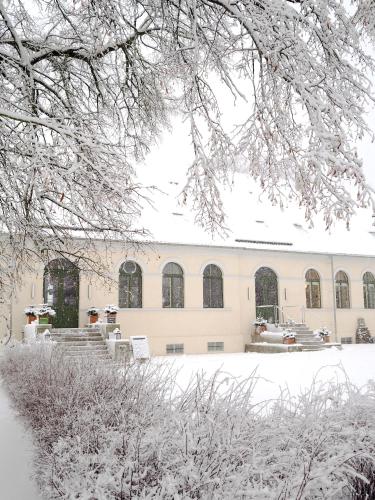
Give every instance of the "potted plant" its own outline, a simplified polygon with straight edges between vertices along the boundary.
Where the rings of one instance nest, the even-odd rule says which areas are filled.
[[[283,344],[294,344],[296,340],[295,337],[295,333],[289,330],[285,330],[283,333]]]
[[[38,313],[39,320],[39,324],[49,324],[51,320],[56,314],[56,312],[50,305],[46,304],[42,304],[39,309],[39,315]]]
[[[253,324],[254,325],[256,329],[256,333],[259,334],[265,331],[267,331],[267,320],[266,320],[262,317],[258,316],[260,317],[257,317]]]
[[[99,313],[99,309],[95,307],[91,306],[92,307],[89,307],[87,311],[87,315],[89,316],[89,322],[90,324],[94,324],[98,321]]]
[[[325,327],[320,327],[316,332],[325,343],[331,342],[330,341],[331,331],[330,331]]]
[[[107,305],[104,309],[105,314],[106,312],[107,323],[116,323],[116,319],[117,313],[119,308],[117,306],[113,305]]]
[[[36,321],[37,317],[39,313],[39,309],[34,305],[28,305],[24,310],[25,315],[27,316],[27,323],[30,324],[34,321]]]

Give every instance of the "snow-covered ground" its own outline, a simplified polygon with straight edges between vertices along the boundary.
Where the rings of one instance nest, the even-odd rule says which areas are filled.
[[[192,377],[197,373],[205,372],[208,376],[219,370],[240,380],[249,377],[254,371],[258,380],[253,395],[256,402],[272,399],[278,397],[281,390],[288,389],[292,395],[296,395],[310,387],[314,380],[318,382],[336,381],[343,382],[347,376],[351,383],[359,387],[365,386],[369,380],[375,380],[375,345],[345,345],[341,351],[335,348],[328,349],[323,351],[271,354],[249,353],[171,356],[156,358],[158,362],[170,364],[177,371],[176,382],[181,387],[186,387]]]
[[[32,472],[33,448],[30,435],[25,429],[10,405],[10,399],[4,390],[0,379],[0,499],[5,500],[37,500],[40,498],[35,484],[31,477]]]

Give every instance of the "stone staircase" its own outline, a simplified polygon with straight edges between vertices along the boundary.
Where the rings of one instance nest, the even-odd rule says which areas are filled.
[[[64,351],[64,355],[70,358],[88,357],[98,359],[111,360],[111,357],[104,339],[98,328],[92,327],[88,328],[69,328],[51,329],[51,339],[57,343],[60,348]]]
[[[279,325],[279,327],[292,330],[296,335],[296,343],[303,345],[302,350],[305,351],[315,351],[324,349],[324,341],[320,338],[314,335],[313,331],[309,329],[307,325],[302,323],[298,323],[292,324],[284,323]]]

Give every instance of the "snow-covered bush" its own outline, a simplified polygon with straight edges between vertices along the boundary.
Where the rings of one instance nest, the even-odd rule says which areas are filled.
[[[58,349],[39,346],[21,346],[7,350],[1,362],[0,369],[17,408],[33,429],[40,454],[35,461],[40,484],[46,498],[101,498],[106,499],[153,498],[220,499],[235,498],[270,499],[367,498],[361,494],[374,488],[375,427],[374,386],[369,386],[365,393],[348,384],[313,385],[297,399],[282,393],[278,401],[254,405],[251,399],[256,377],[240,382],[218,372],[209,380],[199,375],[186,390],[180,390],[174,383],[175,375],[156,362],[128,365],[120,370],[118,366],[84,360],[69,360],[61,356]]]
[[[326,337],[330,337],[332,333],[327,327],[322,327],[314,331],[315,335],[318,336],[319,336],[324,339]]]
[[[41,304],[38,310],[38,316],[45,316],[54,317],[56,314],[56,312],[50,305],[46,304]]]
[[[282,334],[284,340],[285,339],[295,339],[296,335],[296,333],[289,329],[285,329]]]
[[[39,308],[37,306],[33,305],[28,305],[24,310],[25,315],[28,316],[38,316],[39,312]]]
[[[100,309],[96,307],[92,306],[90,306],[87,310],[87,315],[90,316],[95,316],[99,315]]]
[[[259,316],[260,317],[257,317],[255,321],[253,323],[254,326],[262,326],[267,324],[267,319],[266,321],[263,317]]]

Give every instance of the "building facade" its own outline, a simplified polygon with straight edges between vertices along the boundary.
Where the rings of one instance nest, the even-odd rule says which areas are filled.
[[[290,319],[303,321],[313,329],[325,326],[332,331],[332,341],[354,341],[358,318],[363,318],[371,332],[375,335],[375,256],[330,254],[274,249],[220,246],[156,243],[151,246],[145,246],[138,252],[124,254],[120,244],[112,247],[112,283],[103,284],[92,276],[78,272],[74,267],[60,260],[53,261],[45,268],[39,267],[33,275],[25,277],[24,284],[10,304],[8,312],[13,333],[16,338],[21,339],[25,317],[23,311],[27,305],[49,302],[57,309],[56,326],[84,326],[87,322],[87,308],[92,305],[101,308],[108,304],[119,305],[118,320],[124,338],[133,335],[148,335],[152,355],[163,355],[171,353],[243,352],[245,344],[249,342],[254,320],[260,315],[273,322]]]

